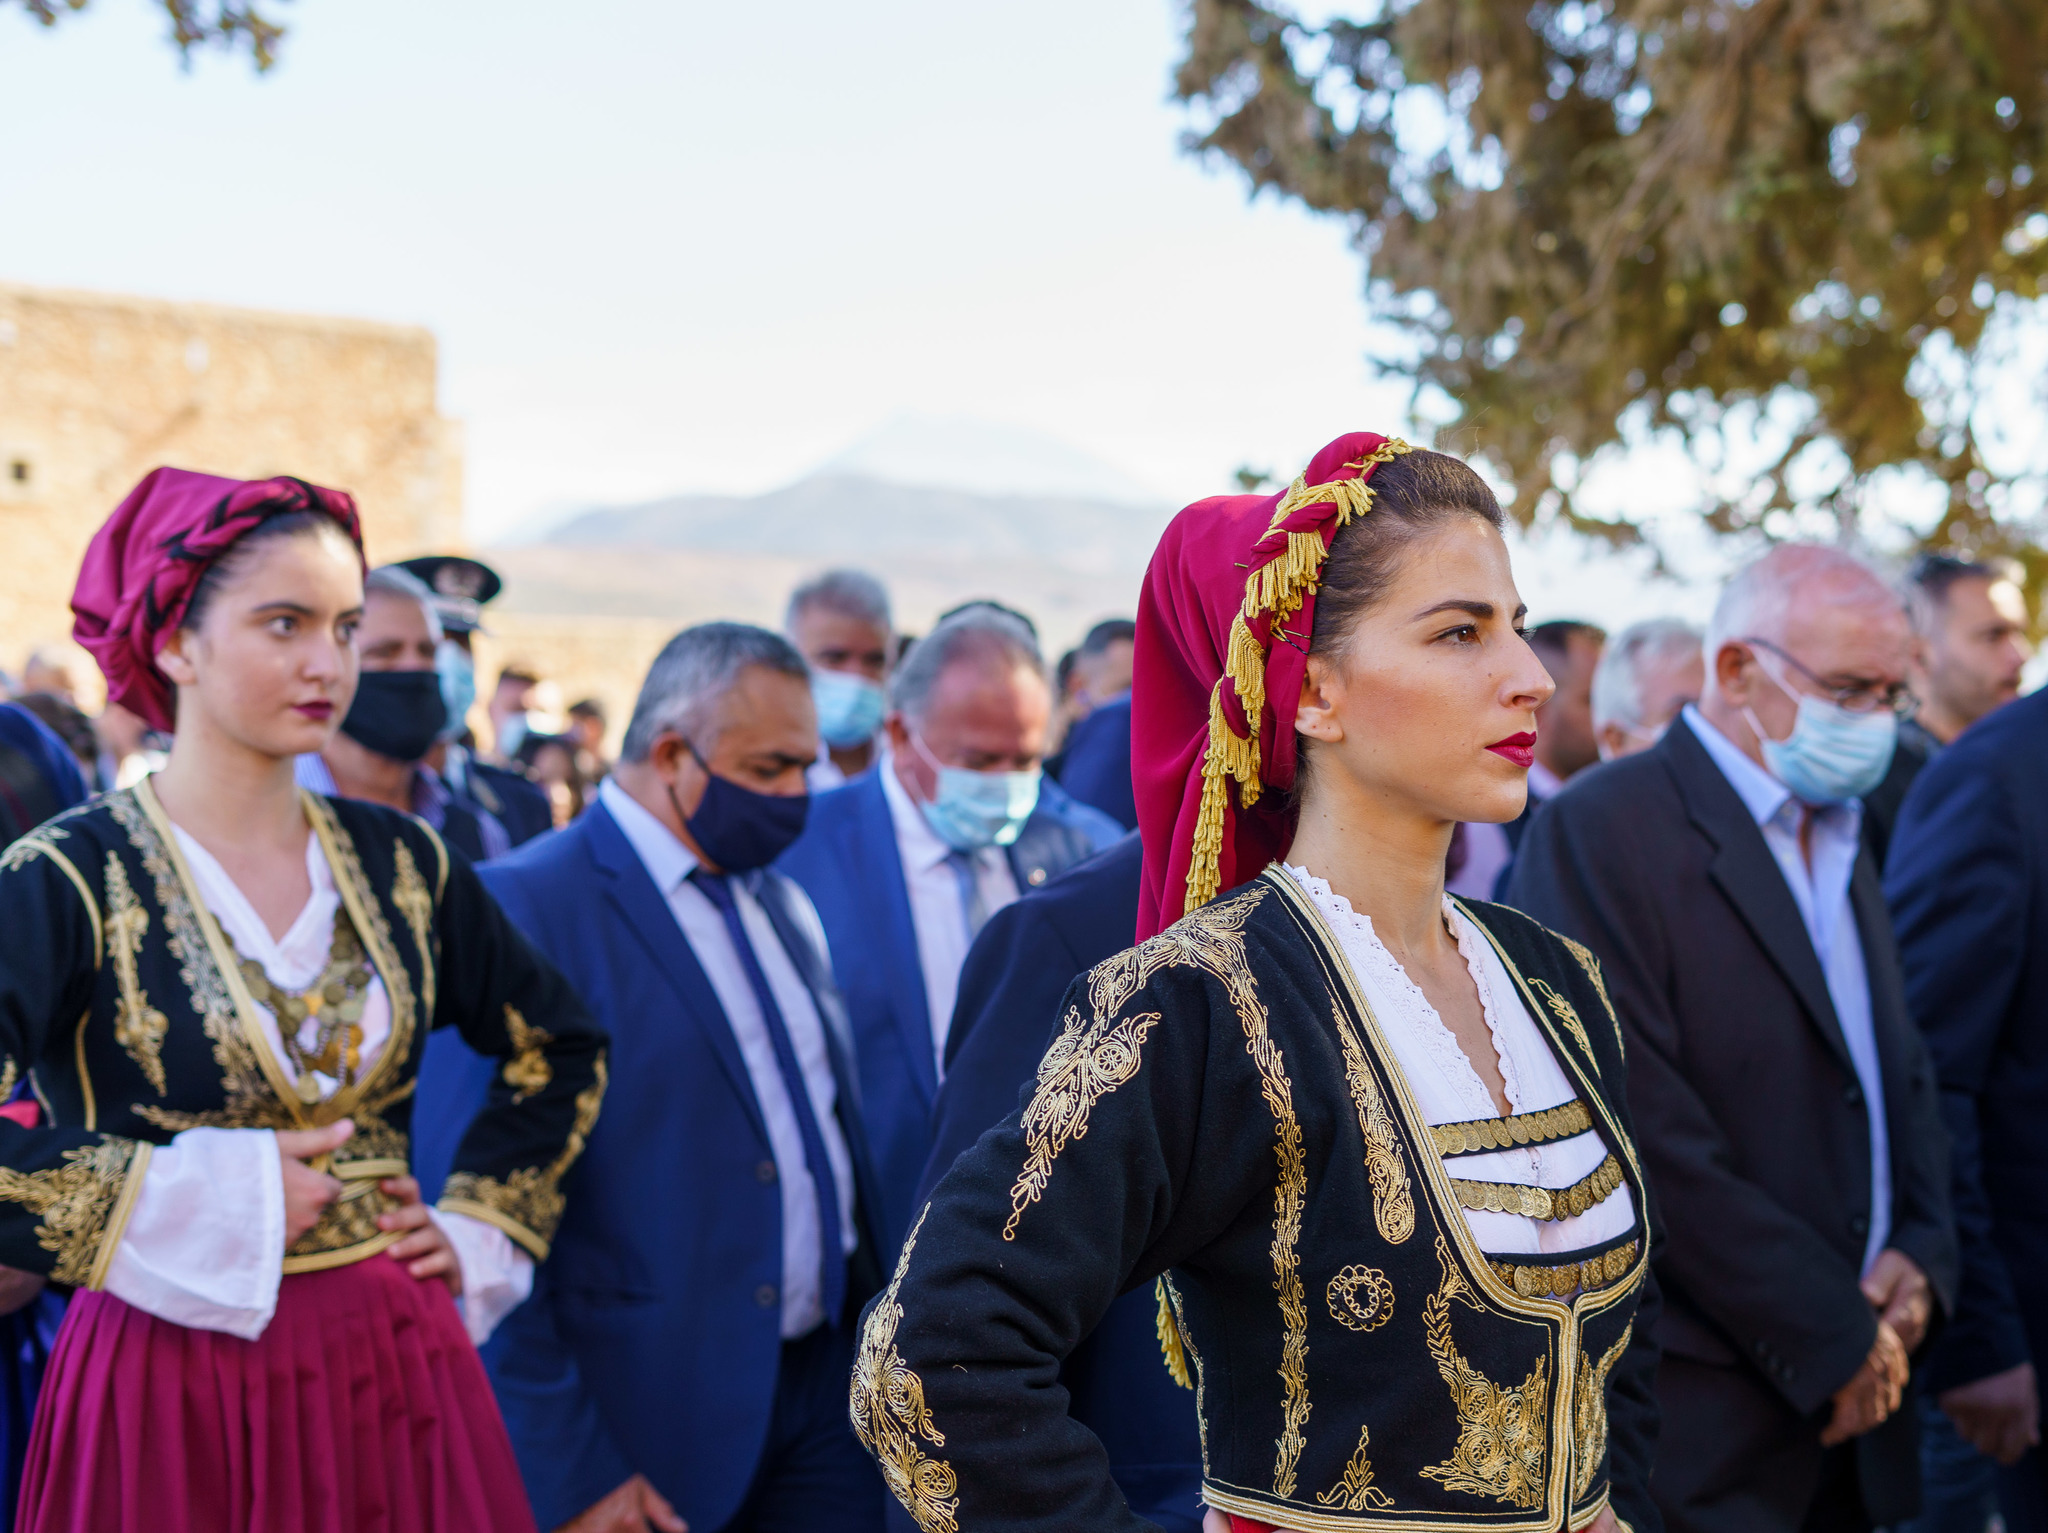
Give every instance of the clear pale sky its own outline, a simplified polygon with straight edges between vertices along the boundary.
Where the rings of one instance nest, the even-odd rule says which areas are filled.
[[[184,72],[147,0],[99,0],[46,32],[13,5],[0,7],[0,275],[15,280],[424,323],[441,339],[443,409],[469,424],[469,525],[480,540],[553,509],[698,489],[749,491],[783,484],[899,414],[968,416],[1058,435],[1175,503],[1217,491],[1240,462],[1293,469],[1332,434],[1391,421],[1397,391],[1367,383],[1360,269],[1341,226],[1268,201],[1249,206],[1238,178],[1179,152],[1183,116],[1168,98],[1179,11],[1161,0],[998,7],[939,0],[742,5],[648,0],[273,0],[291,29],[279,66],[261,78],[242,59],[206,54]]]

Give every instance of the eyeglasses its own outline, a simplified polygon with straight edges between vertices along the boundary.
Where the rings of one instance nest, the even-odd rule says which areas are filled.
[[[1910,718],[1920,704],[1904,681],[1889,684],[1865,683],[1842,686],[1832,685],[1775,643],[1756,637],[1747,637],[1739,641],[1753,648],[1767,650],[1797,671],[1817,692],[1836,705],[1853,714],[1867,715],[1888,710],[1901,719]]]

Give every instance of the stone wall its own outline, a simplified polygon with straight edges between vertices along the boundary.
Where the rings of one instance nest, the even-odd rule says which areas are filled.
[[[362,508],[372,562],[461,547],[461,428],[437,414],[435,338],[422,328],[0,284],[0,663],[19,664],[19,652],[69,635],[68,599],[86,542],[123,495],[151,468],[164,464],[244,478],[286,473],[353,492]]]

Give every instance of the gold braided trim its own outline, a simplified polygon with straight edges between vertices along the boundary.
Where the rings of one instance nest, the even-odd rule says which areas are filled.
[[[1568,1188],[1556,1189],[1451,1178],[1451,1184],[1461,1206],[1468,1210],[1514,1214],[1540,1220],[1562,1220],[1582,1214],[1612,1193],[1622,1182],[1622,1169],[1611,1152],[1593,1172]]]
[[[1592,1128],[1590,1110],[1581,1099],[1549,1109],[1499,1118],[1435,1125],[1429,1129],[1439,1155],[1448,1157],[1546,1144],[1573,1137]]]
[[[1288,518],[1309,505],[1330,504],[1336,508],[1327,538],[1322,528],[1287,533],[1286,549],[1248,574],[1244,599],[1228,633],[1224,670],[1233,687],[1251,732],[1247,738],[1230,727],[1223,703],[1221,681],[1212,689],[1208,742],[1202,764],[1203,787],[1192,846],[1183,914],[1194,911],[1220,893],[1220,859],[1227,802],[1226,778],[1237,781],[1241,807],[1255,806],[1261,794],[1260,719],[1266,705],[1264,675],[1267,654],[1249,625],[1260,616],[1270,616],[1273,626],[1286,621],[1317,588],[1328,551],[1328,539],[1351,520],[1369,512],[1374,496],[1368,477],[1374,468],[1412,450],[1404,440],[1388,439],[1372,452],[1345,466],[1357,476],[1309,486],[1303,472],[1279,499],[1263,540],[1281,529]]]
[[[1189,1371],[1186,1349],[1172,1305],[1164,1275],[1155,1281],[1158,1309],[1155,1324],[1167,1372],[1175,1384],[1186,1389],[1193,1389],[1194,1383]]]
[[[1623,1278],[1634,1264],[1640,1246],[1632,1239],[1604,1253],[1576,1262],[1553,1266],[1535,1265],[1496,1260],[1489,1263],[1498,1277],[1524,1298],[1568,1297],[1578,1292],[1593,1293],[1612,1286]]]

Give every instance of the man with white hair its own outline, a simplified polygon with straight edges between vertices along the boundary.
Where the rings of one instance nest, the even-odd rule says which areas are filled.
[[[1036,638],[1022,618],[988,603],[972,603],[946,616],[910,650],[891,679],[881,768],[818,798],[804,835],[777,865],[806,889],[824,921],[836,975],[851,1016],[866,1118],[881,1183],[884,1246],[893,1252],[909,1228],[915,1193],[932,1146],[932,1116],[963,963],[971,942],[990,915],[1123,835],[1113,819],[1063,796],[1041,776],[1052,700]]]
[[[1613,760],[1654,746],[1683,707],[1698,701],[1704,688],[1705,674],[1701,634],[1695,627],[1677,618],[1654,618],[1631,625],[1608,642],[1590,684],[1593,733],[1602,760]]]
[[[845,1020],[814,911],[798,887],[766,866],[802,829],[818,735],[805,661],[784,638],[748,624],[710,623],[682,631],[661,651],[645,679],[617,763],[583,816],[485,869],[491,892],[613,1031],[607,1104],[564,1188],[569,1206],[528,1302],[507,1319],[484,1353],[540,1527],[587,1533],[796,1533],[816,1529],[882,1533],[884,1489],[845,1415],[856,1320],[888,1257],[872,1219],[875,1202]],[[452,1157],[451,1136],[487,1083],[445,1044],[431,1042],[415,1115],[415,1166],[433,1182]]]
[[[1628,1045],[1628,1098],[1663,1228],[1655,1269],[1661,1290],[1660,1459],[1651,1485],[1670,1533],[1857,1533],[1910,1516],[1919,1502],[1916,1410],[1901,1408],[1911,1355],[1953,1300],[1958,1263],[1932,1066],[1909,1016],[1878,873],[1859,836],[1860,801],[1890,765],[1913,637],[1897,595],[1863,564],[1834,548],[1778,546],[1730,580],[1708,626],[1704,691],[1654,747],[1617,761],[1549,801],[1527,833],[1505,898],[1598,954]]]

